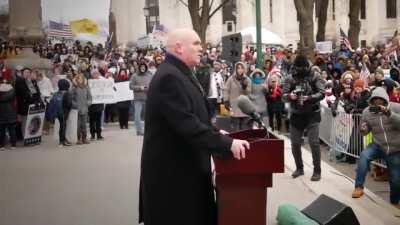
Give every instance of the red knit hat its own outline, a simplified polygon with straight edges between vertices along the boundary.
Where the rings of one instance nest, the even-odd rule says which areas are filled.
[[[357,87],[364,88],[365,84],[363,80],[359,79],[358,79],[354,81],[353,87],[356,88]]]

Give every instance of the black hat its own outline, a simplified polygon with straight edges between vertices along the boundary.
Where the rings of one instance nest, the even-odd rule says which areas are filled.
[[[58,87],[60,91],[65,91],[69,89],[70,88],[70,84],[68,80],[64,79],[60,79],[58,82]]]
[[[297,67],[309,67],[309,62],[307,58],[303,55],[297,55],[294,61],[294,66]]]

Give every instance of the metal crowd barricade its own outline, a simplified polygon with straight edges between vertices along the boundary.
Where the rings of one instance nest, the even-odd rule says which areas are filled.
[[[359,159],[361,152],[372,140],[371,134],[364,136],[360,133],[361,119],[361,114],[348,114],[344,112],[338,112],[337,116],[332,118],[330,142],[331,152],[331,156],[336,156],[336,153],[342,153]],[[380,159],[372,163],[382,167],[386,168],[384,160]],[[325,113],[329,113],[331,112],[325,109]],[[328,116],[327,114],[323,116]]]

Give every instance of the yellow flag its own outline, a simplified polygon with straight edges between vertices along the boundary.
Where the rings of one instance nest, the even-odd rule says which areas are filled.
[[[72,32],[76,35],[80,33],[86,33],[95,34],[98,32],[98,28],[97,23],[89,19],[85,18],[80,20],[71,21],[70,24]]]

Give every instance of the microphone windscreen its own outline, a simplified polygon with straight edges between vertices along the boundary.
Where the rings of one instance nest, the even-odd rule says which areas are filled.
[[[255,113],[256,111],[255,105],[252,103],[248,96],[242,95],[241,94],[238,98],[238,106],[240,110],[244,113],[248,115],[251,115]]]

